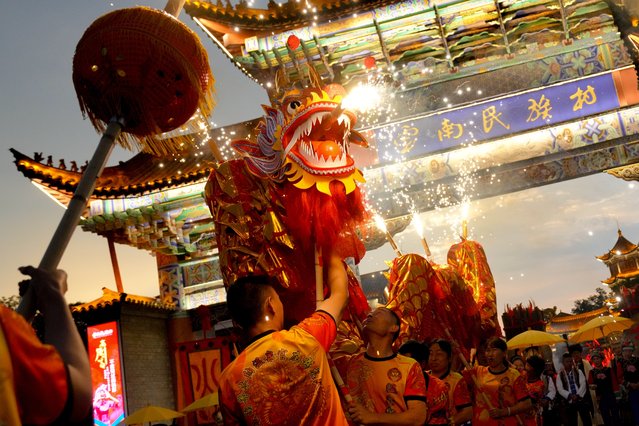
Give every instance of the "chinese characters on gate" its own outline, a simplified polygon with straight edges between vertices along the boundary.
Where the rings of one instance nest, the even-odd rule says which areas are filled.
[[[405,159],[421,157],[429,154],[458,148],[465,144],[487,141],[518,133],[580,119],[619,108],[620,104],[612,74],[608,73],[514,95],[472,104],[455,109],[433,114],[398,125],[392,123],[374,130],[374,137],[370,140],[377,145],[377,164],[383,164],[394,161],[398,154]]]
[[[551,114],[553,107],[550,99],[543,94],[539,98],[528,98],[529,105],[527,109],[529,113],[526,122],[535,122],[539,120],[548,120],[552,118]],[[491,105],[482,109],[482,128],[484,133],[489,134],[495,125],[499,125],[505,129],[510,131],[511,126],[502,119],[503,112],[498,111],[497,106]],[[597,101],[597,95],[594,87],[588,84],[584,90],[580,87],[568,98],[574,101],[572,107],[572,111],[578,111],[583,109],[584,105],[594,105]],[[446,139],[460,139],[464,134],[464,124],[452,122],[448,117],[441,120],[441,125],[437,132],[440,143]]]

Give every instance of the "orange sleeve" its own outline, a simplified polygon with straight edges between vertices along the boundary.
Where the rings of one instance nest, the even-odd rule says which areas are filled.
[[[521,401],[530,397],[526,384],[524,377],[522,375],[518,375],[515,380],[513,385],[515,397],[516,401]]]
[[[52,423],[61,416],[65,409],[70,391],[66,366],[54,347],[40,342],[32,328],[22,317],[12,310],[0,305],[0,320],[10,352],[11,361],[13,369],[15,392],[21,417],[24,424],[45,424]],[[39,393],[33,390],[40,389]]]
[[[426,386],[425,382],[424,375],[419,364],[416,361],[411,367],[408,373],[404,394],[404,399],[409,400],[413,399],[426,401]]]
[[[456,409],[459,410],[472,405],[470,393],[468,385],[465,379],[461,378],[457,383],[453,391],[453,402]]]
[[[336,323],[332,316],[326,312],[319,310],[298,324],[298,326],[310,334],[319,342],[323,349],[327,352],[332,344],[336,337]]]

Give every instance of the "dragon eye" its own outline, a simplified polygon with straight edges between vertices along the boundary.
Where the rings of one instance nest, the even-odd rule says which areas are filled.
[[[297,100],[294,100],[289,103],[287,107],[287,112],[290,114],[294,114],[297,109],[301,107],[301,102]]]

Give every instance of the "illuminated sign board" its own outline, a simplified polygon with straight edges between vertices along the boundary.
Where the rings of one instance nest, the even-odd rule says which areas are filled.
[[[117,322],[114,321],[87,328],[89,359],[90,357],[93,396],[93,412],[94,426],[111,426],[121,423],[125,416],[125,395],[123,386],[118,327]]]

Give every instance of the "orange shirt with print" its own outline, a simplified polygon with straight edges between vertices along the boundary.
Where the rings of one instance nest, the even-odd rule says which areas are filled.
[[[525,380],[515,368],[506,368],[499,374],[494,374],[489,371],[488,367],[484,366],[479,366],[463,373],[467,380],[471,379],[466,375],[475,373],[480,388],[490,401],[493,408],[505,408],[512,407],[519,402],[529,398]],[[496,419],[490,418],[489,411],[489,407],[485,402],[484,397],[476,393],[473,408],[473,415],[472,422],[473,426],[518,426],[518,421],[516,416],[512,416]],[[475,385],[475,393],[478,389]]]
[[[444,382],[448,390],[450,411],[451,417],[464,408],[472,406],[472,403],[468,385],[461,374],[456,372],[449,372],[448,374],[440,379]]]
[[[407,410],[407,400],[418,400],[426,402],[426,387],[423,373],[419,364],[413,359],[397,354],[383,358],[377,358],[369,357],[365,352],[351,357],[347,369],[347,384],[354,400],[372,412],[381,413],[399,413]]]
[[[341,406],[338,392],[333,382],[326,354],[336,336],[336,325],[334,320],[327,312],[317,311],[314,314],[289,330],[272,331],[256,336],[253,340],[235,360],[223,370],[220,380],[220,402],[225,425],[313,425],[347,425],[346,419]]]

